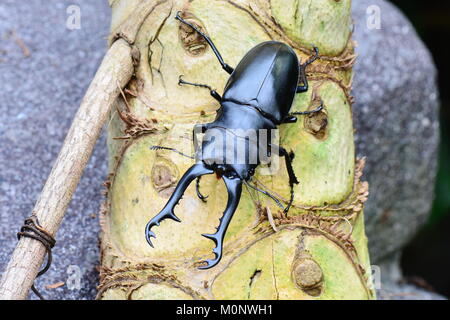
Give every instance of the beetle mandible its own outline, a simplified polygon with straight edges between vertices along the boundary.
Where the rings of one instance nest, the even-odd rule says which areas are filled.
[[[197,178],[197,194],[203,202],[207,198],[199,192],[200,176],[215,173],[218,177],[223,179],[228,193],[228,202],[215,234],[203,234],[203,236],[215,242],[214,258],[206,260],[199,269],[208,269],[215,266],[221,260],[224,236],[241,197],[243,183],[271,197],[280,204],[278,200],[267,192],[248,184],[261,161],[238,163],[224,159],[227,147],[235,148],[235,144],[231,145],[227,142],[219,147],[216,140],[207,138],[211,129],[224,134],[229,130],[239,129],[272,130],[284,123],[295,123],[298,116],[322,111],[322,105],[311,111],[289,113],[296,93],[304,93],[309,89],[305,68],[319,57],[318,47],[314,47],[314,55],[301,65],[297,56],[291,47],[281,42],[269,41],[259,44],[246,53],[235,69],[227,64],[210,38],[193,24],[183,19],[178,11],[176,19],[195,30],[209,45],[225,71],[230,75],[222,97],[211,86],[184,81],[180,75],[179,84],[207,88],[213,98],[220,103],[215,120],[211,123],[194,125],[194,143],[196,143],[196,134],[197,130],[205,134],[201,146],[196,152],[197,161],[182,177],[164,208],[147,224],[145,233],[148,243],[152,246],[151,237],[156,237],[151,228],[167,218],[181,222],[174,212],[175,207],[192,181]],[[290,201],[284,210],[287,213],[293,201],[293,186],[298,183],[292,165],[293,155],[280,146],[273,146],[269,140],[266,146],[268,150],[275,147],[279,150],[279,155],[285,159],[291,193]],[[259,140],[250,140],[246,145],[244,152],[259,148]],[[151,149],[165,149],[182,153],[167,147],[155,146]]]

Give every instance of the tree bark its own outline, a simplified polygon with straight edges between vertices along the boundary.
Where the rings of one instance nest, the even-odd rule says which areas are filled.
[[[364,160],[355,160],[350,93],[354,55],[351,34],[350,0],[252,0],[136,1],[110,0],[113,12],[111,42],[121,38],[133,45],[140,58],[135,74],[111,113],[108,143],[110,155],[110,177],[107,182],[108,194],[102,213],[102,265],[98,299],[374,299],[363,217],[363,204],[368,194],[368,184],[360,181]],[[150,150],[150,146],[157,145],[174,148],[186,154],[192,154],[192,131],[194,124],[212,122],[219,105],[206,90],[178,85],[178,75],[184,75],[184,80],[207,84],[221,92],[228,78],[208,46],[200,37],[174,19],[178,10],[188,19],[209,34],[228,64],[235,66],[248,50],[264,41],[275,40],[290,44],[303,62],[312,54],[312,43],[319,47],[321,58],[308,68],[309,92],[296,96],[292,111],[313,110],[323,101],[324,111],[301,119],[296,123],[280,126],[280,144],[295,153],[294,168],[300,184],[295,186],[295,202],[287,216],[268,199],[244,188],[243,195],[225,238],[224,256],[220,264],[209,270],[197,270],[197,263],[210,255],[213,243],[200,235],[213,232],[226,205],[226,191],[221,181],[212,176],[205,176],[201,181],[201,192],[209,197],[206,204],[197,198],[193,183],[175,210],[182,223],[167,221],[154,229],[157,236],[154,250],[145,241],[144,226],[164,206],[181,176],[193,164],[174,152]],[[261,167],[256,174],[257,184],[286,201],[289,197],[288,177],[282,160],[274,174],[268,174],[268,168]]]

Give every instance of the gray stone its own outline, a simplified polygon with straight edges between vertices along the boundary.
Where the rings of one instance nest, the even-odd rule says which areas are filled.
[[[437,74],[430,53],[417,35],[412,25],[398,9],[388,2],[379,0],[359,0],[354,2],[355,33],[353,38],[358,42],[357,52],[359,56],[354,71],[354,94],[356,101],[353,107],[357,149],[358,156],[367,156],[365,176],[370,185],[370,195],[366,205],[366,225],[372,262],[377,263],[404,246],[428,218],[434,196],[434,183],[437,170],[437,153],[439,138],[439,126],[438,117],[439,105],[436,78]],[[381,29],[369,29],[366,24],[368,17],[366,10],[371,4],[380,7],[381,21]]]
[[[105,0],[88,1],[74,0],[34,0],[23,2],[12,0],[1,0],[0,5],[0,143],[2,149],[0,156],[0,242],[0,270],[3,271],[16,243],[16,232],[23,221],[30,213],[60,148],[78,106],[106,50],[106,38],[108,34],[110,10]],[[431,204],[436,164],[436,148],[438,139],[437,108],[438,104],[434,68],[429,54],[406,19],[395,8],[381,0],[354,0],[354,9],[359,58],[355,70],[354,94],[357,100],[354,109],[358,154],[369,157],[365,175],[371,185],[371,194],[366,208],[367,228],[373,261],[378,262],[389,253],[399,249],[425,220]],[[54,290],[41,290],[48,299],[93,299],[95,295],[98,278],[98,220],[94,217],[102,200],[102,185],[107,173],[107,155],[104,136],[97,145],[57,236],[57,245],[54,250],[54,263],[50,271],[37,281],[37,287],[62,281],[70,284]],[[367,30],[365,9],[372,3],[381,7],[382,30]],[[81,10],[81,30],[71,30],[66,28],[67,10],[68,5],[78,5]],[[12,29],[28,48],[31,56],[25,57],[20,47],[11,35]],[[81,283],[78,289],[76,279],[79,271]],[[395,287],[396,292],[405,288]]]
[[[425,288],[423,283],[421,283],[422,287],[417,286],[411,283],[406,279],[405,280],[400,269],[400,260],[401,252],[399,251],[385,259],[379,264],[380,271],[378,274],[374,271],[375,287],[377,290],[377,298],[380,300],[445,300],[446,298],[434,292],[432,288],[429,287]]]
[[[366,225],[372,264],[380,265],[382,277],[382,286],[378,293],[379,299],[441,299],[440,295],[403,283],[399,263],[400,250],[415,234],[428,218],[434,197],[434,187],[437,170],[437,153],[439,141],[439,105],[437,83],[437,73],[431,55],[409,21],[394,5],[382,0],[359,0],[354,2],[353,13],[355,24],[354,39],[358,42],[357,52],[359,56],[355,68],[353,92],[356,98],[353,110],[356,135],[357,155],[367,157],[367,164],[364,177],[370,183],[370,195],[365,207]],[[367,21],[374,11],[368,10],[369,6],[378,6],[381,19],[381,29],[372,29],[367,26]]]

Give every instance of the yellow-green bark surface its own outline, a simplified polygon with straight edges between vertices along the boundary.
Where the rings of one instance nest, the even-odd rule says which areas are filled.
[[[366,299],[374,298],[370,283],[370,267],[363,221],[362,207],[367,195],[367,184],[359,182],[364,161],[355,162],[350,87],[354,57],[351,40],[350,0],[248,0],[138,1],[110,0],[113,11],[111,42],[120,37],[132,44],[139,60],[136,64],[135,75],[111,116],[109,124],[110,178],[107,184],[108,196],[102,217],[102,268],[99,298],[110,299]],[[148,221],[164,207],[180,177],[194,162],[173,152],[149,150],[152,145],[171,147],[188,154],[192,154],[192,130],[195,123],[211,122],[219,105],[206,90],[178,85],[179,74],[189,81],[208,84],[221,93],[228,77],[202,39],[174,19],[177,10],[209,34],[228,64],[235,66],[247,51],[259,43],[272,39],[285,42],[293,47],[303,62],[311,53],[311,42],[319,47],[321,58],[308,69],[310,91],[296,96],[292,111],[312,110],[322,102],[325,108],[321,113],[299,119],[298,123],[282,125],[280,129],[280,142],[286,148],[295,152],[294,168],[300,184],[296,185],[294,205],[286,216],[267,198],[244,188],[243,195],[225,238],[224,257],[216,267],[206,270],[197,270],[198,262],[210,256],[214,243],[202,237],[201,233],[214,233],[226,204],[226,190],[222,181],[213,176],[205,176],[201,182],[201,192],[209,197],[205,204],[196,197],[194,182],[187,190],[175,211],[182,223],[166,220],[155,230],[154,250],[145,241],[144,228]],[[283,161],[279,161],[279,169],[267,176],[268,168],[261,167],[256,176],[259,185],[285,200],[289,198],[288,178]]]

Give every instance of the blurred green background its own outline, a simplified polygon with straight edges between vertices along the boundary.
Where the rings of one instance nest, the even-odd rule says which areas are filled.
[[[392,0],[391,2],[400,8],[410,20],[423,40],[431,51],[439,74],[438,78],[440,91],[441,107],[441,139],[439,155],[439,170],[436,185],[436,195],[431,216],[426,225],[405,249],[402,258],[402,266],[405,277],[411,282],[424,286],[450,298],[450,277],[448,273],[450,269],[450,139],[450,132],[449,128],[450,120],[450,94],[449,90],[450,58],[450,1],[434,0]]]

